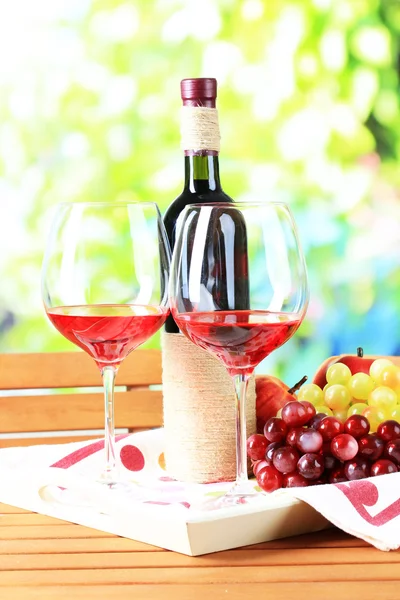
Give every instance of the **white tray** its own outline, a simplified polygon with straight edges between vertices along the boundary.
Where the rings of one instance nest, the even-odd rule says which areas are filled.
[[[306,503],[286,496],[275,495],[265,498],[265,504],[247,505],[210,511],[189,510],[182,506],[163,506],[152,504],[133,504],[127,509],[110,510],[108,514],[102,514],[93,508],[78,508],[43,500],[39,495],[37,473],[34,479],[27,474],[24,483],[24,493],[21,495],[21,472],[17,475],[10,470],[2,469],[0,473],[2,484],[0,491],[0,501],[11,505],[143,542],[188,555],[193,556],[229,549],[320,530],[329,527],[330,523],[319,513]]]

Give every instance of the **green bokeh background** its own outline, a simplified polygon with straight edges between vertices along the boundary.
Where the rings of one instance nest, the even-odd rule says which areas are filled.
[[[73,348],[46,321],[40,300],[40,267],[52,207],[62,201],[137,199],[156,201],[163,211],[182,188],[183,161],[179,147],[179,82],[183,77],[210,76],[218,78],[220,122],[222,135],[221,176],[225,191],[237,199],[287,200],[298,223],[310,273],[311,301],[306,321],[293,340],[266,360],[260,369],[280,375],[290,383],[305,373],[309,375],[330,354],[353,352],[360,345],[370,354],[398,354],[400,349],[400,165],[399,48],[400,6],[399,0],[147,0],[137,1],[103,0],[15,0],[11,6],[1,8],[0,38],[0,351],[47,351]],[[160,338],[154,337],[148,344],[157,345]]]

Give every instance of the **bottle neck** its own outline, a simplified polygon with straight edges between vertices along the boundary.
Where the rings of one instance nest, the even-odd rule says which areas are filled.
[[[185,154],[185,190],[192,193],[203,194],[209,192],[218,192],[222,191],[219,172],[219,158],[217,152],[207,153],[204,152],[196,154]]]

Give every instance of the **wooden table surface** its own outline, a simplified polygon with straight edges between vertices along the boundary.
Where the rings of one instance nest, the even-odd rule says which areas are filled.
[[[193,600],[246,599],[340,600],[398,600],[400,596],[400,552],[381,552],[361,541],[335,529],[197,557],[190,557],[81,526],[0,504],[0,600],[64,600],[111,600],[128,599]]]

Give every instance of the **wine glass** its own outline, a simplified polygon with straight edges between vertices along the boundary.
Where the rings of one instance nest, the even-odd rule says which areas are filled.
[[[66,203],[58,205],[52,226],[42,268],[42,296],[47,316],[56,329],[65,337],[88,353],[95,361],[100,370],[103,382],[105,407],[105,467],[98,479],[112,490],[120,480],[116,458],[114,427],[114,382],[120,364],[129,353],[148,339],[162,326],[168,315],[168,283],[170,259],[170,249],[157,205],[153,203],[135,202],[91,202],[85,203]]]
[[[246,412],[245,408],[247,383],[255,368],[263,359],[293,336],[304,318],[308,303],[308,286],[305,262],[299,241],[295,223],[288,206],[283,203],[221,203],[188,205],[179,218],[177,239],[172,259],[169,291],[171,312],[181,331],[194,343],[217,357],[226,367],[233,380],[236,400],[236,483],[216,506],[248,502],[258,496],[255,487],[249,480],[246,451]]]

